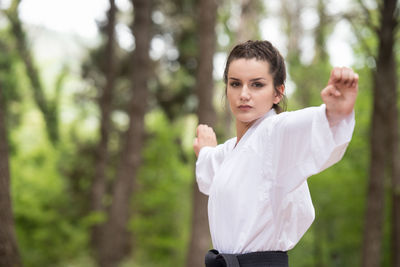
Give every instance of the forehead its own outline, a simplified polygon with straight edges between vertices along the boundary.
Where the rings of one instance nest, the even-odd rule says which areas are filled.
[[[268,79],[272,78],[269,72],[269,65],[268,61],[258,60],[254,58],[250,59],[239,58],[241,59],[236,59],[231,62],[229,66],[228,74],[228,78],[250,79],[257,78],[263,78]]]

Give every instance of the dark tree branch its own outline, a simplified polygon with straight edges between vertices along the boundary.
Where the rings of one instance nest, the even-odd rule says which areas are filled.
[[[358,3],[361,8],[366,19],[365,19],[364,23],[376,33],[380,30],[379,29],[375,24],[374,26],[372,19],[371,12],[365,5],[362,0],[357,0]]]
[[[59,138],[58,125],[58,114],[54,112],[57,108],[55,107],[56,101],[51,102],[47,100],[44,91],[43,85],[40,78],[39,71],[35,65],[28,43],[27,38],[22,26],[22,23],[19,18],[18,9],[21,0],[13,0],[9,9],[5,11],[5,13],[11,25],[11,31],[15,39],[19,55],[24,63],[28,77],[30,81],[33,91],[34,99],[36,103],[43,115],[45,120],[48,135],[50,140],[53,144],[57,143]]]
[[[18,248],[16,238],[14,227],[14,220],[12,210],[12,202],[10,192],[10,181],[9,158],[7,134],[7,125],[5,117],[6,111],[6,105],[4,97],[2,84],[0,80],[0,220],[1,224],[0,231],[0,266],[13,266],[17,267],[21,266]]]
[[[347,14],[343,14],[342,17],[348,21],[352,27],[353,29],[353,31],[357,39],[360,43],[368,55],[369,56],[374,58],[375,61],[376,59],[376,58],[370,47],[369,48],[368,44],[361,34],[361,31],[359,30],[354,22],[354,20],[351,15]]]

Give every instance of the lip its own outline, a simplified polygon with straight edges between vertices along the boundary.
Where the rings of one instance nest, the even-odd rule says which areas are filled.
[[[252,106],[248,105],[239,105],[238,108],[243,111],[246,111],[252,109]]]

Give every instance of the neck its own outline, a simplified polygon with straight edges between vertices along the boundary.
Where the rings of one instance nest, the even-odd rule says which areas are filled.
[[[257,120],[255,120],[251,122],[245,123],[247,122],[243,122],[236,120],[236,129],[237,139],[236,144],[237,144],[247,131],[254,123]]]

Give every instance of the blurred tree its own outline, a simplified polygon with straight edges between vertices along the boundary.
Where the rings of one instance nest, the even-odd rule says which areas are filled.
[[[109,161],[109,151],[108,147],[109,143],[109,138],[111,130],[111,119],[113,92],[116,75],[115,36],[116,16],[117,8],[114,0],[109,0],[110,7],[107,14],[106,37],[107,39],[104,54],[105,59],[102,63],[106,81],[102,91],[98,99],[98,104],[100,111],[100,139],[97,148],[94,177],[91,187],[91,211],[95,213],[105,213],[104,200],[106,196],[107,190],[106,172]],[[94,225],[92,231],[91,236],[92,246],[97,248],[96,253],[99,249],[99,237],[101,234],[101,229],[100,225]]]
[[[392,251],[393,262],[393,266],[400,267],[400,257],[399,253],[400,245],[400,219],[399,192],[396,192],[399,185],[399,180],[400,174],[399,170],[398,123],[397,92],[397,84],[396,63],[394,50],[395,38],[395,30],[399,22],[398,13],[398,6],[396,0],[385,0],[380,7],[380,25],[376,32],[379,42],[379,46],[376,58],[376,69],[374,73],[374,108],[372,120],[371,151],[371,171],[366,214],[366,222],[364,231],[363,266],[379,266],[381,258],[382,223],[383,215],[384,192],[385,168],[389,167],[389,172],[392,177],[393,187],[392,192],[394,201],[392,204],[393,213],[392,230],[392,235],[394,239]]]
[[[10,57],[6,55],[11,53],[4,43],[0,40],[0,47],[1,51],[6,52],[0,55],[0,73],[2,74],[0,77],[0,220],[1,224],[0,233],[0,266],[15,267],[21,266],[21,264],[16,237],[14,227],[14,219],[12,209],[12,203],[10,193],[10,181],[9,158],[9,152],[7,132],[6,109],[6,91],[4,87],[5,82],[4,78],[11,79],[12,75]],[[9,90],[13,90],[10,87]]]
[[[197,114],[199,124],[207,124],[214,128],[216,121],[216,114],[213,105],[213,94],[214,90],[213,71],[213,59],[215,51],[216,41],[216,36],[215,29],[218,5],[218,1],[214,0],[199,1],[197,20],[199,49],[198,50],[198,64],[196,74],[196,81],[195,90],[198,100]],[[204,256],[211,243],[208,224],[207,213],[207,197],[201,193],[198,188],[197,183],[193,182],[193,204],[192,229],[187,257],[187,262],[186,266],[191,267],[204,266]]]
[[[235,34],[235,43],[239,43],[244,42],[248,40],[258,39],[260,38],[259,25],[260,20],[264,14],[264,4],[259,0],[252,0],[254,1],[246,0],[240,0],[240,7],[241,11],[239,24],[237,30]]]
[[[77,206],[71,205],[75,200],[71,201],[69,192],[64,191],[60,181],[63,176],[58,173],[49,171],[49,166],[56,167],[58,162],[61,169],[66,168],[65,159],[57,162],[58,155],[51,146],[49,127],[43,129],[45,134],[39,129],[31,119],[36,117],[36,107],[30,106],[37,101],[30,85],[32,77],[29,77],[27,64],[21,56],[20,44],[16,38],[14,29],[23,32],[21,22],[6,23],[2,16],[2,28],[0,32],[1,45],[0,66],[0,80],[2,94],[5,98],[0,107],[7,109],[6,118],[8,131],[8,149],[10,153],[10,165],[12,176],[11,184],[14,218],[21,260],[26,266],[40,266],[57,265],[67,259],[71,259],[71,255],[78,258],[78,254],[84,253],[86,245],[85,225],[80,223],[80,217],[75,212]],[[55,78],[53,107],[57,106],[61,88],[64,84],[67,72],[64,68],[59,76]],[[15,20],[13,10],[17,8],[15,1],[8,10],[2,10],[10,20]],[[40,152],[32,154],[33,147],[40,147]],[[56,147],[61,150],[66,142]],[[28,43],[28,36],[24,34],[24,40]],[[44,113],[39,109],[39,117]],[[31,48],[27,46],[26,49],[31,53]],[[34,71],[40,72],[32,65]],[[52,111],[57,113],[56,107]],[[3,139],[0,143],[4,146]],[[6,197],[6,193],[0,195]],[[2,254],[0,261],[4,259]],[[15,266],[8,264],[4,266]],[[0,156],[1,160],[6,159]]]
[[[318,0],[316,4],[313,8],[315,13],[318,17],[319,22],[312,31],[312,36],[315,48],[314,51],[302,51],[301,46],[302,39],[306,33],[301,20],[302,14],[306,7],[306,2],[302,1],[296,1],[296,3],[286,1],[282,2],[282,13],[284,20],[285,28],[288,38],[288,42],[287,46],[288,52],[287,56],[288,70],[290,77],[296,85],[296,89],[294,95],[291,99],[295,106],[302,107],[307,107],[313,105],[319,105],[321,102],[319,93],[326,83],[331,67],[326,50],[326,40],[331,33],[335,21],[329,16],[325,10],[326,4],[326,0]],[[314,53],[309,63],[302,60],[302,55],[307,55]]]
[[[89,226],[97,225],[105,220],[112,198],[116,170],[122,171],[118,161],[128,154],[121,149],[128,149],[123,137],[128,127],[131,95],[136,96],[131,90],[132,60],[128,55],[130,51],[121,47],[115,37],[113,44],[114,56],[107,52],[111,44],[111,25],[111,4],[107,19],[99,24],[102,35],[102,44],[90,53],[90,59],[83,67],[83,75],[87,85],[66,108],[78,109],[99,111],[99,134],[85,128],[87,118],[80,113],[72,125],[65,122],[59,127],[64,131],[56,151],[44,142],[31,145],[39,147],[28,151],[27,144],[32,136],[36,138],[41,135],[41,131],[24,128],[12,131],[9,147],[13,169],[13,197],[15,218],[21,256],[25,265],[33,266],[73,265],[76,258],[87,254]],[[145,55],[149,50],[153,60],[151,68],[156,77],[149,80],[148,93],[156,98],[149,96],[148,107],[152,112],[146,115],[146,141],[142,146],[143,163],[138,174],[132,173],[141,187],[133,200],[123,204],[132,205],[135,213],[127,226],[133,234],[126,232],[126,239],[138,239],[131,260],[135,266],[176,266],[183,265],[190,230],[188,220],[189,203],[190,161],[192,156],[183,145],[187,130],[192,131],[193,115],[197,105],[197,99],[193,88],[198,77],[201,58],[194,14],[199,11],[194,0],[173,0],[169,1],[156,1],[151,16],[156,28],[147,32],[153,35],[152,47],[141,54]],[[358,266],[359,258],[355,256],[361,246],[360,235],[364,180],[367,153],[365,140],[369,98],[365,98],[369,74],[363,69],[361,82],[365,83],[356,105],[357,128],[348,152],[339,166],[311,179],[310,186],[318,215],[314,225],[294,250],[296,266]],[[320,11],[319,22],[314,30],[315,50],[299,51],[297,56],[288,58],[290,76],[298,89],[295,93],[300,105],[320,104],[319,91],[325,84],[330,68],[328,60],[324,58],[325,49],[324,44],[333,24],[322,27],[324,18],[330,21],[331,17]],[[255,1],[230,1],[229,5],[236,5],[234,9],[219,8],[219,16],[223,17],[226,35],[230,41],[235,40],[236,30],[242,29],[244,35],[256,27],[260,11]],[[90,192],[93,180],[104,176],[105,183],[100,188],[104,193],[100,199],[92,195],[92,203],[103,204],[103,212],[90,212]],[[7,127],[12,129],[16,118],[10,112],[31,113],[30,101],[25,98],[11,108],[7,114]],[[294,15],[290,17],[293,28],[287,40],[301,38],[304,34],[300,17]],[[130,20],[133,12],[125,13],[121,9],[114,24],[117,28],[126,23],[120,15]],[[2,89],[6,89],[6,98],[17,92],[0,78]],[[240,4],[244,5],[242,14],[245,25],[248,18],[250,26],[242,26],[237,16]],[[300,53],[316,53],[310,62],[303,62]],[[299,7],[301,1],[287,2],[288,9]],[[318,14],[317,0],[306,6]],[[295,51],[299,41],[293,41],[293,49],[288,49],[289,53]],[[106,96],[106,88],[113,88],[112,97]],[[225,51],[228,44],[221,41],[220,51]],[[205,251],[196,253],[202,263]],[[0,54],[0,60],[8,56],[12,51]],[[163,50],[162,56],[155,53],[160,46]],[[10,77],[5,71],[0,71],[1,77]],[[24,71],[18,79],[25,82]],[[136,47],[141,40],[135,35]],[[393,196],[399,191],[393,185]],[[65,134],[72,132],[71,141]],[[85,261],[77,266],[89,266]],[[321,0],[322,6],[328,6],[327,2]],[[364,27],[357,34],[365,34]],[[105,241],[113,243],[113,236]],[[13,147],[24,148],[19,151]],[[232,28],[231,23],[239,26]],[[392,227],[400,224],[393,222]],[[208,227],[205,231],[208,237]]]
[[[46,99],[46,96],[44,92],[44,88],[40,78],[40,72],[35,65],[32,54],[31,48],[28,43],[25,31],[24,31],[22,23],[19,17],[18,8],[21,0],[13,0],[8,10],[4,11],[11,25],[11,31],[15,39],[17,50],[21,59],[25,66],[26,72],[32,86],[34,99],[36,103],[43,115],[46,125],[47,132],[50,140],[54,145],[59,141],[58,116],[58,105],[60,96],[60,92],[66,72],[66,68],[62,69],[54,87],[55,94],[53,100]]]
[[[399,6],[397,0],[386,0],[378,2],[378,13],[379,21],[377,26],[374,19],[375,15],[373,10],[369,10],[361,0],[358,2],[364,14],[364,24],[377,36],[378,46],[375,54],[368,43],[359,33],[359,29],[353,24],[355,32],[369,57],[374,59],[376,67],[372,69],[373,79],[373,108],[371,130],[371,151],[369,181],[365,218],[362,260],[362,266],[367,267],[380,266],[382,261],[383,222],[385,207],[385,178],[391,175],[392,187],[390,191],[392,195],[392,249],[391,253],[393,266],[400,266],[400,256],[398,252],[400,248],[400,209],[399,202],[400,198],[398,193],[400,174],[399,166],[400,160],[399,156],[397,91],[398,83],[397,78],[396,55],[394,50],[395,44],[396,29],[399,22]]]
[[[144,140],[144,115],[146,114],[148,105],[148,84],[151,73],[151,62],[149,56],[152,23],[151,19],[152,5],[152,1],[148,0],[132,0],[134,8],[134,20],[132,29],[135,37],[135,49],[131,58],[132,70],[131,79],[132,85],[132,96],[128,113],[130,122],[129,127],[125,135],[124,144],[117,172],[112,194],[112,202],[109,211],[107,221],[104,226],[99,247],[100,255],[100,266],[114,266],[130,253],[131,243],[131,236],[128,231],[127,227],[130,216],[130,201],[135,184],[135,177],[141,162],[141,152]]]
[[[293,57],[300,58],[301,54],[301,46],[300,48],[301,39],[304,34],[304,30],[303,25],[301,22],[301,14],[304,8],[305,3],[302,1],[291,2],[287,0],[283,0],[281,4],[281,12],[283,16],[283,20],[285,32],[288,37],[287,50],[288,48],[288,58]]]
[[[381,21],[382,28],[378,33],[380,37],[380,42],[378,58],[379,66],[377,63],[377,73],[384,73],[385,77],[377,78],[377,84],[382,87],[381,81],[387,82],[388,90],[388,98],[389,102],[387,107],[389,115],[388,133],[389,145],[389,167],[391,171],[391,186],[389,192],[391,196],[391,258],[393,267],[400,267],[400,178],[400,168],[399,131],[398,100],[398,91],[399,87],[395,46],[398,39],[398,28],[400,24],[400,2],[397,0],[392,1],[385,1],[384,6],[381,10],[382,14]]]
[[[195,112],[196,106],[195,96],[193,88],[195,83],[195,72],[197,64],[197,46],[196,25],[194,20],[196,9],[194,0],[174,0],[172,1],[155,1],[155,6],[154,19],[156,31],[156,39],[163,41],[166,47],[165,52],[157,61],[157,66],[154,72],[157,72],[156,79],[156,83],[154,87],[154,94],[157,105],[162,108],[168,118],[172,121]]]

